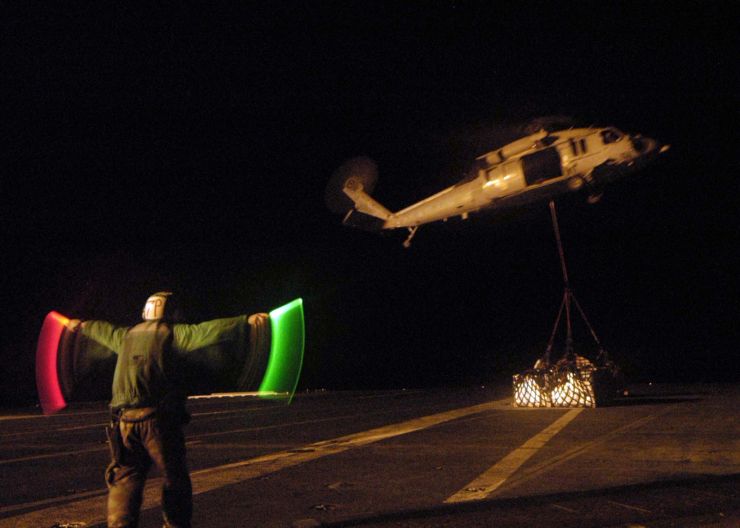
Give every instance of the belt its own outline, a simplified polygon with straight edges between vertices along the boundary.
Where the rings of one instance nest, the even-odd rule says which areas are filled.
[[[157,407],[143,407],[141,408],[125,408],[120,410],[120,420],[127,423],[143,421],[152,417],[157,411]]]

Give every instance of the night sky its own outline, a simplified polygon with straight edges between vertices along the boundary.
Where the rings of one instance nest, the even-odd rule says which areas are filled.
[[[380,179],[373,195],[391,210],[401,208],[457,181],[476,156],[528,133],[534,118],[561,115],[578,124],[612,125],[672,144],[670,153],[632,179],[610,186],[599,204],[588,205],[579,193],[558,201],[564,244],[574,291],[604,345],[632,381],[737,381],[738,279],[737,34],[730,2],[551,2],[440,2],[303,2],[163,3],[143,9],[121,2],[20,2],[4,7],[0,22],[0,67],[2,83],[2,276],[1,405],[34,403],[34,343],[45,314],[53,308],[71,317],[135,324],[148,294],[165,288],[178,292],[190,322],[267,310],[299,296],[306,302],[307,343],[302,389],[392,388],[476,384],[505,380],[543,354],[562,296],[561,275],[546,202],[520,210],[422,226],[409,250],[402,247],[405,232],[377,235],[347,228],[324,205],[324,188],[333,171],[348,158],[366,154],[378,161]],[[588,356],[591,338],[576,322],[576,347]]]

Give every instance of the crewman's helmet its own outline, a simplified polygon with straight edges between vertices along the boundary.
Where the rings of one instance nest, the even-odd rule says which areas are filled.
[[[172,295],[172,292],[163,291],[152,294],[147,300],[142,312],[142,318],[147,321],[158,321],[163,319],[165,314],[165,308],[168,297]]]

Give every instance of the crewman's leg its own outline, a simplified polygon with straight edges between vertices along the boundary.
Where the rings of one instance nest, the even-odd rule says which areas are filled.
[[[192,488],[187,464],[184,434],[179,424],[170,424],[155,420],[149,420],[146,427],[152,427],[145,437],[145,445],[150,457],[162,472],[164,479],[162,494],[162,505],[165,528],[190,528],[192,515]]]
[[[108,510],[107,522],[109,528],[129,528],[138,526],[139,515],[147,473],[151,463],[146,453],[141,446],[136,444],[132,424],[121,423],[121,430],[123,440],[120,461],[112,460],[106,471],[106,479],[109,489],[107,506]]]

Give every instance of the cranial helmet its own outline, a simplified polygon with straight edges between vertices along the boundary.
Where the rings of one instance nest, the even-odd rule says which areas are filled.
[[[155,293],[149,296],[142,311],[142,318],[147,321],[157,321],[164,318],[166,301],[168,297],[173,293],[164,291]]]

